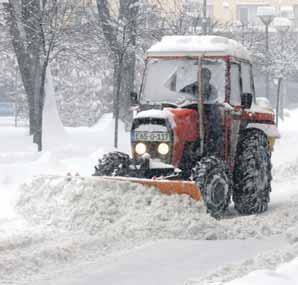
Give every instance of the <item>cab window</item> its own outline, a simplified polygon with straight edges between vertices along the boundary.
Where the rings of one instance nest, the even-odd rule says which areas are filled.
[[[253,89],[252,74],[251,69],[251,65],[247,63],[241,63],[241,69],[242,87],[242,91],[243,93],[247,93],[254,94]]]
[[[231,105],[237,106],[241,105],[241,93],[240,74],[240,69],[238,64],[231,63],[230,76],[231,88],[230,101]]]

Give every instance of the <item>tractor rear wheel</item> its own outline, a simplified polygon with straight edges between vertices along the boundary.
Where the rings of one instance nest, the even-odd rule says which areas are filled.
[[[249,129],[251,130],[246,130],[241,134],[235,162],[234,179],[234,186],[233,199],[236,210],[241,214],[254,214],[261,213],[267,210],[270,198],[271,186],[271,157],[268,145],[268,141],[267,137],[263,131],[256,129]]]
[[[95,166],[95,171],[94,176],[128,176],[129,172],[130,159],[129,155],[121,152],[118,152],[114,151],[116,152],[111,152],[106,154],[100,159],[98,160],[98,164],[99,165]]]
[[[221,218],[228,207],[230,202],[231,192],[232,186],[228,168],[222,160],[214,156],[209,156],[211,157],[202,158],[193,169],[193,179],[196,183],[201,191],[205,205],[206,205],[207,211],[211,216],[217,219]]]

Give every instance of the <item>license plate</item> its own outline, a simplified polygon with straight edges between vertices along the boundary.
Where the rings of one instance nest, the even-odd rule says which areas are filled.
[[[169,133],[157,132],[134,132],[134,140],[137,141],[154,141],[169,142],[170,140],[170,135]]]

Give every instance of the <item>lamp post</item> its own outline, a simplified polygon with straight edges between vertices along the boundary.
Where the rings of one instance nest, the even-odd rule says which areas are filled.
[[[276,105],[276,109],[277,123],[279,115],[283,120],[284,116],[284,102],[286,98],[287,88],[285,82],[286,84],[286,74],[283,74],[282,69],[280,72],[280,80],[279,84],[278,93]],[[278,32],[280,34],[281,42],[281,52],[283,52],[284,48],[285,37],[290,28],[292,24],[292,23],[288,18],[282,17],[279,17],[275,18],[273,23],[274,27]]]
[[[268,63],[269,43],[269,26],[272,22],[275,16],[275,7],[265,6],[263,7],[258,7],[257,11],[257,15],[262,22],[265,26],[265,37],[266,57],[266,74],[265,87],[266,97],[269,98],[269,80]]]
[[[207,20],[208,22],[207,15],[207,0],[203,0],[203,20],[202,18],[203,24],[203,34],[206,35],[207,35]]]

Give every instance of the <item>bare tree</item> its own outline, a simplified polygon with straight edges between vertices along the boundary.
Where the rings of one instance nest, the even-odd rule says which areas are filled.
[[[119,115],[123,120],[128,120],[130,116],[129,111],[128,113],[130,100],[129,94],[134,88],[135,71],[137,31],[137,23],[139,15],[139,0],[122,0],[112,8],[109,0],[97,0],[98,16],[99,23],[103,33],[107,45],[110,49],[113,58],[114,70],[114,106],[115,128],[115,137],[114,146],[118,147],[118,121]]]
[[[195,34],[202,33],[203,26],[202,7],[203,9],[202,3],[195,1],[190,2],[185,0],[179,1],[176,0],[172,2],[172,7],[170,8],[162,1],[156,0],[160,14],[163,24],[163,29],[165,34],[183,35],[188,34]]]
[[[42,151],[42,117],[45,95],[45,86],[47,70],[52,56],[57,44],[59,36],[75,5],[71,4],[67,1],[51,0],[10,0],[6,6],[7,16],[7,21],[10,27],[10,33],[14,49],[17,59],[29,106],[29,114],[30,134],[32,134],[34,142],[38,145],[38,150]]]

